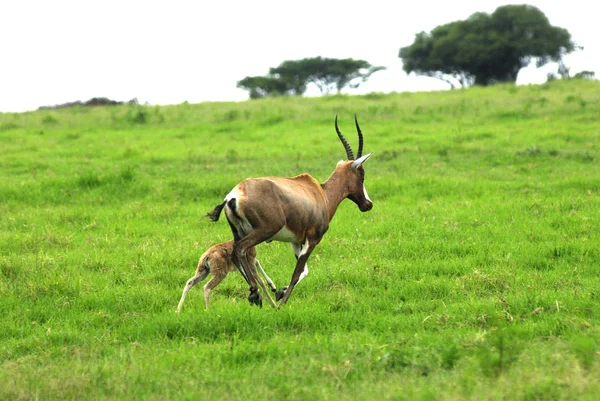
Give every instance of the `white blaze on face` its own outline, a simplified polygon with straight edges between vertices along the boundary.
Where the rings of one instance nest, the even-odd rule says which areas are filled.
[[[369,197],[365,186],[364,185],[363,183],[363,192],[365,197],[368,201],[372,203],[371,199]]]

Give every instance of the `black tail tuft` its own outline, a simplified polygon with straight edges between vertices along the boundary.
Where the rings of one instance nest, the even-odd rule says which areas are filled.
[[[218,205],[210,212],[205,215],[208,217],[214,222],[218,221],[220,216],[221,212],[225,205],[225,202],[221,203],[223,204]]]

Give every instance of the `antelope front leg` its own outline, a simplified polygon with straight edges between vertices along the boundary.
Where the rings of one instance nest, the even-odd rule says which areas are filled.
[[[301,254],[303,248],[302,244],[292,243],[291,242],[291,246],[294,252],[295,258],[297,262]],[[281,300],[288,287],[287,285],[280,290],[274,290],[277,301]],[[296,285],[308,274],[308,265],[305,263],[304,267]],[[271,288],[274,288],[274,283],[273,285]]]
[[[279,301],[282,299],[285,293],[289,286],[285,286],[280,290],[275,291],[276,300]],[[299,277],[298,281],[295,285],[299,284],[307,275],[308,273],[308,267],[306,263]]]
[[[299,256],[292,277],[290,284],[285,291],[281,300],[278,306],[279,309],[286,303],[293,290],[295,286],[299,281],[306,267],[306,263],[316,244],[310,244],[307,238]]]
[[[268,276],[266,272],[263,268],[258,260],[256,260],[256,264],[258,268],[262,274],[265,278],[270,289],[275,295],[275,300],[278,301],[282,298],[284,293],[287,288],[287,286],[282,289],[284,290],[278,290],[272,279]],[[270,302],[276,307],[275,303],[272,299],[268,293],[268,291],[264,288],[264,284],[261,283],[261,286],[263,286],[263,290],[267,296]],[[303,272],[300,279],[300,281],[304,275],[305,277],[305,272]],[[307,272],[307,269],[304,270]]]

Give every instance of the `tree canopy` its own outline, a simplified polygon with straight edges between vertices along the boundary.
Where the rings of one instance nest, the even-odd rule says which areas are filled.
[[[357,88],[362,83],[368,80],[373,73],[385,69],[385,67],[374,66],[363,60],[314,57],[297,60],[284,61],[277,67],[270,68],[268,75],[264,76],[247,77],[238,82],[238,87],[249,91],[251,98],[293,94],[299,96],[305,93],[308,84],[312,83],[316,85],[322,93],[329,93],[334,90],[339,92],[346,87]]]
[[[268,76],[248,76],[238,82],[236,87],[249,91],[249,95],[251,99],[284,95],[293,93],[291,86],[286,82],[276,78]]]
[[[404,72],[438,78],[450,83],[454,88],[454,82],[458,81],[462,86],[477,85],[486,85],[498,82],[515,82],[520,69],[527,66],[534,60],[539,67],[551,62],[561,62],[564,55],[573,52],[577,47],[566,29],[552,26],[543,12],[535,7],[527,5],[505,5],[497,8],[492,14],[482,13],[475,13],[465,20],[452,22],[435,28],[429,33],[423,32],[418,33],[412,45],[400,49],[399,56],[403,62]]]

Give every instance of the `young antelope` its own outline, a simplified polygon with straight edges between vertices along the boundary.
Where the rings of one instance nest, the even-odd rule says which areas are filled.
[[[209,302],[210,292],[226,277],[228,273],[238,270],[232,259],[234,240],[226,241],[212,246],[200,257],[195,275],[188,280],[183,290],[182,296],[179,303],[176,311],[180,312],[186,296],[190,289],[203,280],[211,273],[212,277],[204,287],[205,308],[209,309]],[[268,284],[272,291],[276,291],[276,287],[264,270],[256,258],[256,249],[253,247],[246,252],[246,260],[249,265],[257,267],[264,276]],[[264,283],[258,274],[255,278],[259,283],[273,306],[276,305],[266,290]]]

